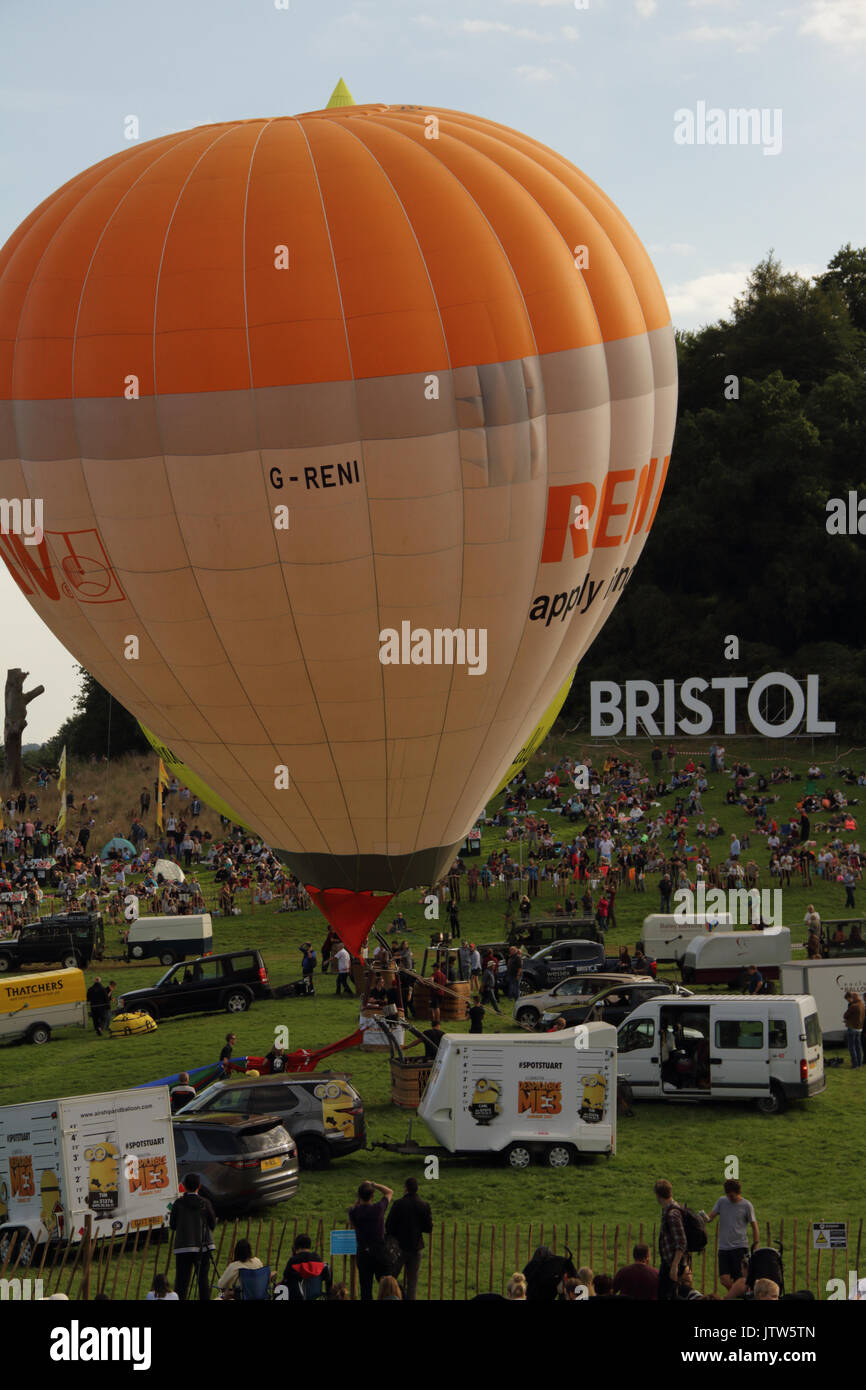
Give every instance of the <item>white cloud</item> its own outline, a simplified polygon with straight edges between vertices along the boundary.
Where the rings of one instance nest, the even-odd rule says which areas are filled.
[[[739,52],[753,51],[780,32],[779,26],[770,26],[754,20],[738,25],[727,25],[719,26],[703,25],[687,32],[685,38],[702,43],[732,43]]]
[[[516,74],[523,81],[531,83],[542,84],[557,81],[556,75],[547,67],[527,65],[522,65],[515,69]]]
[[[657,255],[667,254],[681,256],[686,256],[694,254],[697,248],[693,245],[688,243],[657,243],[649,246],[649,250],[650,254]]]
[[[638,14],[642,18],[650,18],[657,12],[658,6],[657,0],[635,0],[635,8]]]
[[[815,36],[828,44],[848,45],[856,43],[866,43],[866,5],[863,0],[811,0],[808,14],[799,28],[801,34]]]
[[[571,42],[579,40],[581,36],[579,29],[575,26],[567,25],[561,27],[561,32],[564,38]]]
[[[458,26],[459,30],[468,33],[499,33],[529,41],[548,43],[553,41],[553,36],[549,34],[543,34],[531,29],[520,28],[498,21],[475,19],[463,19]]]
[[[686,325],[690,327],[714,321],[727,315],[735,297],[743,293],[750,270],[747,265],[743,264],[724,271],[708,272],[686,281],[675,284],[665,290],[673,321],[676,326]]]

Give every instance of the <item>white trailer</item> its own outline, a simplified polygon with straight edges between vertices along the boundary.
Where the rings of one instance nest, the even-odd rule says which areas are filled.
[[[20,1249],[19,1270],[31,1264],[40,1245],[80,1241],[86,1216],[90,1215],[92,1236],[115,1235],[130,1231],[167,1227],[170,1206],[179,1194],[168,1086],[159,1086],[32,1102],[0,1107],[0,1267],[18,1239]]]
[[[748,966],[755,965],[766,979],[778,979],[781,964],[791,958],[791,929],[784,927],[768,927],[741,931],[714,931],[710,936],[699,936],[688,945],[680,966],[682,978],[685,983],[711,984],[716,983],[739,984]]]
[[[486,1152],[503,1156],[512,1168],[524,1169],[539,1155],[551,1168],[566,1167],[581,1153],[614,1153],[616,1136],[616,1030],[612,1025],[597,1022],[545,1034],[445,1034],[418,1112],[440,1144],[454,1155],[472,1155]]]
[[[790,961],[780,966],[780,987],[783,994],[810,994],[816,1002],[824,1043],[845,1042],[846,1032],[843,1016],[848,1006],[844,996],[847,991],[855,991],[863,997],[866,990],[866,956],[822,960]]]
[[[642,943],[644,951],[650,960],[681,962],[688,946],[693,939],[710,934],[713,930],[728,929],[734,924],[729,914],[700,914],[684,915],[680,921],[676,914],[651,914],[645,918],[642,931]]]

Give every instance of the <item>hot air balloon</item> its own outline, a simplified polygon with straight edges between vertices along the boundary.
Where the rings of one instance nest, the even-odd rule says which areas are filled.
[[[675,417],[676,361],[669,311],[649,258],[625,218],[582,172],[546,146],[490,120],[421,106],[343,105],[297,116],[212,124],[127,148],[73,178],[28,216],[0,253],[0,494],[44,501],[44,537],[0,536],[0,555],[39,615],[81,663],[280,854],[354,950],[392,893],[437,881],[509,764],[552,704],[628,581],[655,515],[668,464]]]

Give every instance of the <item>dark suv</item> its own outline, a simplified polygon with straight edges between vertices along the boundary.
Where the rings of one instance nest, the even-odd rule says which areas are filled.
[[[0,940],[0,973],[4,973],[34,964],[59,964],[66,968],[85,968],[93,959],[101,960],[104,950],[104,932],[101,914],[88,912],[72,912],[53,915],[22,926],[10,937]]]
[[[194,1012],[220,1010],[236,1013],[247,1011],[253,999],[272,999],[274,995],[260,950],[252,949],[194,958],[172,967],[152,986],[125,991],[118,1002],[118,1012],[146,1011],[156,1020]]]
[[[299,1179],[296,1145],[279,1119],[272,1115],[245,1116],[231,1113],[213,1113],[200,1117],[174,1117],[172,1123],[179,1181],[194,1171],[201,1179],[201,1192],[212,1200],[217,1211],[238,1210],[281,1201],[296,1195]]]
[[[179,1112],[182,1116],[203,1115],[213,1112],[252,1115],[263,1113],[275,1115],[289,1131],[297,1145],[300,1166],[305,1169],[325,1168],[332,1158],[347,1154],[367,1145],[363,1101],[345,1074],[324,1072],[310,1075],[277,1075],[214,1082]]]

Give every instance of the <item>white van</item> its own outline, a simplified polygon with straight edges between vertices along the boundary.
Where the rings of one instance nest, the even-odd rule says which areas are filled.
[[[213,953],[212,919],[210,913],[200,914],[140,917],[134,920],[129,927],[126,946],[126,960],[140,960],[152,957],[158,958],[163,965],[170,966],[189,957],[195,958]]]
[[[12,975],[0,978],[0,1038],[7,1040],[24,1039],[29,1042],[41,1044],[50,1040],[53,1029],[62,1026],[87,1026],[87,1011],[84,973],[75,967],[23,975]]]
[[[866,990],[866,956],[823,960],[791,961],[782,964],[780,975],[781,988],[785,993],[806,992],[815,997],[825,1044],[845,1042],[846,1026],[842,1019],[848,1006],[844,996],[847,991],[855,991],[863,997]]]
[[[687,947],[680,966],[682,979],[686,983],[710,984],[714,983],[741,984],[748,965],[755,965],[766,979],[778,979],[781,964],[791,959],[791,944],[790,929],[785,927],[768,927],[763,929],[750,929],[737,932],[725,931],[695,938]]]
[[[688,945],[693,939],[710,934],[713,930],[729,928],[733,923],[729,913],[708,913],[703,915],[687,914],[681,923],[674,914],[651,914],[644,919],[642,938],[643,950],[650,960],[681,962]]]
[[[714,995],[676,999],[666,995],[644,1002],[618,1028],[618,1076],[630,1084],[636,1099],[685,1101],[754,1099],[764,1114],[778,1113],[789,1099],[811,1097],[826,1088],[821,1031],[816,1002],[811,995]]]
[[[445,1034],[417,1113],[447,1152],[455,1155],[499,1154],[513,1169],[526,1169],[537,1154],[551,1169],[569,1166],[580,1152],[614,1154],[616,1130],[616,1029],[610,1024],[596,1022],[547,1034]]]

